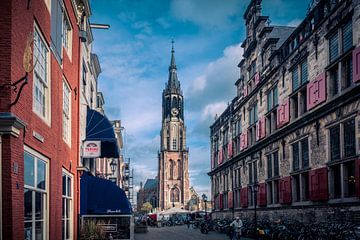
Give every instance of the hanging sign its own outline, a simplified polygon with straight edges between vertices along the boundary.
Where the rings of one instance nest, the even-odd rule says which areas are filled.
[[[84,142],[83,157],[88,158],[93,158],[100,157],[101,153],[101,142],[99,141],[86,141]]]

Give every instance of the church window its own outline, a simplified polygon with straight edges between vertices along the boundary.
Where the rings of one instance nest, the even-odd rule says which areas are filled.
[[[178,165],[177,163],[178,167],[178,179],[181,179],[181,174],[182,176],[181,172],[182,174],[181,161],[179,160],[177,161]]]
[[[172,106],[172,108],[177,108],[178,107],[178,103],[176,97],[173,97]]]
[[[171,201],[172,203],[177,202],[179,202],[179,190],[175,187],[176,188],[172,188],[171,191]]]
[[[177,146],[177,144],[176,139],[173,139],[173,143],[171,144],[173,144],[172,149],[175,150],[176,150]]]
[[[172,160],[170,160],[170,179],[173,179],[174,177],[174,161]]]

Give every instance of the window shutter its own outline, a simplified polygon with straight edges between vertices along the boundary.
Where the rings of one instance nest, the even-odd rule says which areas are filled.
[[[318,179],[317,175],[316,170],[311,170],[309,173],[309,197],[311,201],[317,201],[318,199]]]
[[[231,140],[228,144],[228,156],[230,159],[233,155],[232,146],[232,142]]]
[[[328,171],[327,167],[322,167],[324,168],[317,169],[316,172],[318,179],[318,187],[319,185],[318,194],[318,200],[327,200],[328,198]]]
[[[360,159],[356,159],[358,160],[355,160],[355,180],[356,192],[356,196],[360,197]]]
[[[243,90],[244,94],[244,96],[245,98],[248,94],[248,90],[247,85],[245,85]]]
[[[261,129],[260,125],[261,119],[259,119],[256,124],[256,141],[258,141],[261,137],[260,132],[261,134],[260,127]]]
[[[220,148],[218,154],[218,164],[219,166],[222,162],[222,154],[223,156],[222,152],[222,148]]]
[[[214,167],[215,155],[215,154],[216,153],[212,152],[211,157],[211,169],[215,168]]]
[[[283,123],[281,124],[285,124],[289,122],[290,118],[290,114],[289,110],[290,110],[289,98],[287,98],[283,104]]]
[[[248,131],[245,131],[244,134],[244,148],[245,150],[248,146]]]
[[[314,101],[315,95],[315,83],[313,82],[311,82],[307,84],[307,109],[309,110],[315,106],[315,99]]]
[[[357,47],[357,48],[353,50],[353,81],[356,82],[360,80],[360,47]]]
[[[257,73],[255,75],[255,85],[257,85],[260,81],[260,75],[261,74]]]
[[[260,183],[259,186],[259,188],[257,200],[257,204],[260,206],[266,206],[266,184],[264,183]]]
[[[282,121],[283,117],[283,113],[282,115],[283,110],[283,106],[281,105],[279,105],[277,109],[277,128],[280,128],[281,126]]]
[[[284,182],[284,192],[285,194],[284,199],[284,203],[287,203],[288,204],[292,202],[292,198],[291,183],[291,177],[289,176],[287,177],[285,177]]]
[[[234,192],[230,191],[228,193],[228,207],[229,209],[233,208],[233,193]]]
[[[246,188],[242,188],[241,191],[241,206],[244,208],[248,207],[248,187],[244,187]]]
[[[326,101],[326,76],[325,72],[321,74],[316,78],[317,84],[317,94],[316,105],[317,105],[325,101]]]

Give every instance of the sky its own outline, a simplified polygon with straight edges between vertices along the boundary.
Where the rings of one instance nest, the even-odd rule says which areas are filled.
[[[102,23],[111,25],[109,30],[93,30],[94,39],[93,50],[99,58],[102,71],[98,80],[98,90],[104,93],[106,115],[110,120],[120,119],[125,128],[124,137],[125,144],[123,152],[126,158],[131,158],[131,164],[134,169],[134,180],[135,190],[138,190],[140,182],[145,182],[147,178],[154,178],[157,174],[157,156],[160,146],[160,137],[162,102],[162,92],[167,81],[171,54],[171,39],[175,40],[175,55],[178,77],[181,84],[185,101],[185,123],[187,127],[187,145],[189,149],[189,167],[190,183],[200,195],[204,193],[211,197],[210,177],[206,173],[210,171],[210,126],[214,121],[215,114],[220,115],[229,103],[237,94],[234,84],[240,75],[237,65],[242,58],[243,51],[240,46],[245,36],[243,14],[250,0],[91,0],[92,15],[90,19],[91,23]],[[270,16],[271,25],[297,26],[305,16],[310,0],[262,0],[262,15]]]

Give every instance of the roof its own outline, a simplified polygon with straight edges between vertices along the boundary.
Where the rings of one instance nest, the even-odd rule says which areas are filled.
[[[275,48],[277,49],[281,48],[280,47],[287,39],[296,28],[297,27],[279,26],[273,26],[273,28],[268,37],[269,39],[274,38],[279,39],[276,44]]]
[[[147,179],[146,181],[143,189],[146,190],[157,188],[157,179]]]

